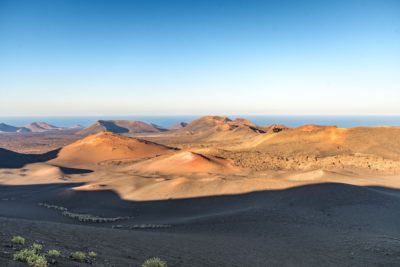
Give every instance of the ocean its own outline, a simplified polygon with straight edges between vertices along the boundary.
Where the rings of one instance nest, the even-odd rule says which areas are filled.
[[[295,127],[306,124],[330,125],[334,125],[345,128],[363,126],[400,126],[400,116],[299,116],[257,115],[229,115],[228,117],[232,119],[239,117],[245,118],[258,125],[283,124],[290,127]],[[77,124],[84,126],[88,126],[98,120],[138,120],[159,125],[165,127],[170,127],[180,122],[189,122],[200,117],[200,116],[93,116],[49,117],[0,117],[0,122],[16,126],[22,126],[32,122],[43,121],[56,126],[63,127],[70,127]]]

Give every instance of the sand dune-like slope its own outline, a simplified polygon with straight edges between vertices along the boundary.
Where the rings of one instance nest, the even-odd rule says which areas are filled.
[[[115,133],[155,133],[163,131],[163,129],[155,125],[139,121],[119,120],[100,120],[92,125],[78,132],[78,134],[83,135],[88,135],[98,133],[103,131],[107,131]]]
[[[61,183],[65,182],[64,175],[63,171],[59,167],[44,163],[34,163],[25,165],[24,168],[18,169],[9,169],[6,171],[0,173],[0,185],[19,185],[42,184],[46,184]]]
[[[222,153],[216,154],[223,157],[232,159],[240,166],[260,170],[272,169],[277,170],[301,170],[339,168],[351,167],[362,168],[385,172],[396,173],[400,172],[400,127],[374,127],[340,128],[333,126],[306,125],[298,128],[274,132],[249,138],[241,143],[226,147]]]
[[[209,116],[194,121],[185,127],[165,134],[154,135],[152,139],[174,137],[177,144],[184,144],[182,151],[152,142],[108,132],[102,132],[85,137],[52,153],[53,158],[20,154],[5,150],[0,150],[0,158],[6,158],[7,164],[0,160],[0,168],[22,168],[25,164],[48,161],[47,164],[78,169],[94,170],[93,173],[76,177],[73,181],[87,183],[76,189],[87,190],[100,190],[109,189],[117,192],[122,198],[132,200],[143,200],[192,197],[239,193],[273,189],[282,189],[305,184],[331,182],[340,182],[358,185],[383,185],[398,188],[398,175],[400,171],[400,127],[376,127],[338,128],[334,126],[307,125],[296,128],[289,128],[279,125],[264,127],[262,132],[259,127],[244,119],[231,120],[225,117]],[[42,166],[41,176],[57,177],[55,169]],[[187,136],[192,143],[184,143]],[[37,181],[32,179],[33,185]]]
[[[104,173],[104,178],[97,181],[90,182],[84,185],[73,188],[78,191],[87,191],[110,190],[116,192],[122,199],[140,201],[191,198],[196,197],[234,194],[246,192],[256,191],[261,188],[265,188],[267,184],[262,182],[258,187],[256,183],[264,181],[257,179],[247,179],[227,180],[215,175],[190,175],[192,176],[179,175],[172,177],[148,177],[140,176],[130,177],[126,175],[118,174],[113,179],[107,178]]]
[[[122,199],[139,201],[190,198],[209,196],[232,195],[258,191],[271,190],[278,190],[292,188],[297,186],[328,183],[339,183],[363,186],[383,186],[393,188],[400,188],[400,181],[397,175],[381,175],[369,172],[355,172],[346,170],[336,171],[312,170],[314,171],[306,171],[276,172],[272,171],[253,174],[232,173],[228,174],[192,173],[182,173],[168,174],[158,173],[144,175],[143,173],[127,174],[132,172],[116,172],[111,178],[108,172],[101,172],[95,173],[96,179],[89,179],[87,184],[73,188],[76,190],[81,191],[111,190],[117,193]]]
[[[359,128],[355,128],[349,129],[347,135],[345,135],[341,144],[338,144],[354,153],[359,153],[379,155],[385,158],[396,160],[400,160],[400,127],[361,127]]]
[[[369,127],[347,128],[338,128],[334,126],[325,126],[307,125],[294,129],[290,129],[274,134],[263,136],[250,140],[246,143],[244,143],[243,148],[251,149],[283,155],[288,154],[307,154],[321,156],[344,154],[352,154],[359,153],[379,155],[391,159],[400,159],[400,127]]]
[[[107,132],[102,132],[97,134],[91,135],[84,138],[62,148],[59,152],[57,158],[56,158],[50,162],[62,166],[70,166],[74,167],[91,166],[96,165],[101,162],[109,160],[115,160],[128,159],[132,160],[152,157],[174,151],[172,148],[147,141],[139,139],[127,137]]]
[[[162,156],[154,158],[144,161],[138,163],[133,166],[134,169],[143,172],[155,172],[176,174],[177,173],[210,173],[208,172],[217,173],[231,173],[239,170],[235,167],[230,163],[230,162],[224,159],[204,155],[187,151],[180,151],[175,153]]]
[[[344,138],[348,135],[348,129],[344,129],[331,126],[324,126],[308,125],[293,129],[287,129],[283,131],[270,133],[266,135],[260,136],[246,140],[239,146],[234,149],[253,150],[267,152],[274,154],[284,155],[296,153],[307,154],[324,154],[335,153],[343,142]]]

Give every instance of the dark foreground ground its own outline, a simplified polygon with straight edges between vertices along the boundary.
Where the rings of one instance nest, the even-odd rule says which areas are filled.
[[[86,264],[74,262],[67,257],[74,250],[95,250],[99,256],[92,266],[139,266],[146,258],[157,256],[167,261],[169,266],[334,266],[400,266],[400,192],[392,189],[353,186],[338,184],[322,184],[277,191],[267,191],[235,196],[226,196],[181,200],[145,202],[129,202],[121,200],[113,192],[76,192],[69,189],[70,185],[16,186],[0,186],[0,266],[25,266],[12,260],[13,249],[9,241],[13,235],[23,235],[30,244],[36,240],[43,242],[45,249],[58,248],[66,257],[59,260],[54,266],[90,266]],[[39,202],[62,206],[76,213],[87,213],[105,217],[130,216],[135,218],[109,223],[83,223],[61,215],[61,211],[40,207]],[[163,228],[130,229],[140,224],[167,225],[171,227]]]

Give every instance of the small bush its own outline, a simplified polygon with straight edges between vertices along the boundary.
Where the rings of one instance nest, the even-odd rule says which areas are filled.
[[[91,252],[88,252],[88,256],[92,258],[93,258],[97,257],[97,253],[93,251],[89,251]]]
[[[33,245],[31,247],[33,251],[34,249],[35,253],[40,253],[38,252],[42,251],[43,247],[42,245],[37,243],[33,243]]]
[[[36,254],[36,251],[33,249],[24,249],[14,254],[14,260],[23,262],[28,264],[28,266],[33,267],[46,267],[49,265],[48,264],[45,257],[40,255]]]
[[[55,249],[52,249],[48,251],[47,254],[49,257],[55,258],[60,256],[61,255],[60,251],[59,251]]]
[[[167,263],[159,258],[157,257],[152,257],[154,258],[147,259],[142,265],[142,267],[167,267]]]
[[[29,266],[34,267],[47,267],[48,265],[46,258],[43,256],[35,254],[33,257],[28,258],[27,263]]]
[[[21,236],[14,236],[11,240],[12,243],[18,245],[24,245],[25,243],[25,238],[24,238]]]
[[[28,249],[24,249],[20,251],[19,251],[14,254],[14,260],[24,262],[26,262],[28,257],[34,256],[36,254],[35,251]]]
[[[84,261],[86,259],[86,255],[85,253],[80,251],[76,251],[76,252],[71,253],[71,258],[74,260],[83,262],[81,261]]]

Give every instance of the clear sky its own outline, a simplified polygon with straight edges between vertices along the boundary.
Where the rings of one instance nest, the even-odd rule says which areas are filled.
[[[0,114],[4,116],[13,115],[43,115],[220,114],[367,114],[400,115],[400,0],[324,1],[271,1],[197,0],[167,1],[139,0],[135,1],[67,0],[32,1],[0,0]]]

